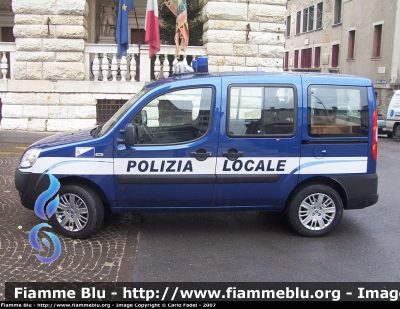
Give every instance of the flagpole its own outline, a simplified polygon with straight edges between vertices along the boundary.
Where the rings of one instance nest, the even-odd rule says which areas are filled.
[[[139,43],[139,47],[141,43],[141,39],[140,30],[139,28],[137,16],[135,8],[133,9],[134,11],[135,16],[137,27],[138,35]]]

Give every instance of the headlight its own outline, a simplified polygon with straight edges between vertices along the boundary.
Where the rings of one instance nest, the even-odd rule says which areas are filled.
[[[41,149],[39,148],[32,148],[28,150],[27,150],[21,159],[20,163],[20,167],[24,168],[28,168],[33,166],[36,162],[38,158],[41,151]]]

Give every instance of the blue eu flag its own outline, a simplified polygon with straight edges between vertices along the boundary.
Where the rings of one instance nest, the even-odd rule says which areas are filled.
[[[118,17],[116,33],[117,42],[118,46],[117,51],[117,57],[120,58],[123,56],[126,56],[129,47],[128,41],[129,43],[128,36],[128,15],[131,10],[135,8],[133,0],[119,0]]]

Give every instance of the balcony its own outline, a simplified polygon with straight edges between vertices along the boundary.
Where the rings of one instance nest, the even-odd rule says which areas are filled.
[[[20,78],[22,72],[17,70],[21,67],[21,63],[14,61],[20,57],[25,58],[24,51],[17,52],[15,43],[4,43],[0,44],[0,128],[8,130],[48,131],[56,132],[73,130],[90,127],[101,122],[107,115],[111,115],[127,100],[134,94],[140,91],[145,84],[154,80],[171,76],[173,65],[177,61],[174,55],[176,46],[162,45],[158,54],[149,59],[149,45],[131,45],[127,52],[127,56],[120,59],[116,58],[117,44],[85,44],[83,56],[83,65],[79,63],[79,78],[74,79],[73,68],[70,73],[64,63],[58,62],[63,69],[58,69],[60,78],[51,78],[41,79],[45,71],[36,72],[32,70],[41,68],[42,61],[37,61],[37,65],[31,65],[25,68],[26,73],[34,78]],[[185,54],[180,59],[190,65],[193,58],[200,55],[205,55],[205,49],[201,47],[188,47]]]
[[[150,59],[148,49],[148,45],[140,45],[132,44],[127,52],[127,56],[120,59],[116,58],[117,48],[117,44],[85,44],[84,56],[85,81],[102,82],[106,82],[111,86],[112,83],[122,83],[133,82],[146,83],[154,80],[171,76],[173,65],[178,61],[174,56],[175,50],[175,46],[167,45],[161,45],[161,49],[157,55]],[[16,48],[15,43],[6,43],[2,42],[0,46],[1,70],[0,79],[7,80],[13,80],[13,70],[15,59]],[[181,60],[190,65],[192,59],[197,56],[205,55],[205,49],[202,47],[188,47],[185,54],[181,56]]]

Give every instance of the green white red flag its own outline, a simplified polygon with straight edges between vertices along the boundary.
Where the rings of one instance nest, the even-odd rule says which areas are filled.
[[[157,0],[147,0],[147,4],[145,22],[145,42],[150,46],[149,53],[149,59],[160,51],[160,37],[159,26],[158,5]]]

